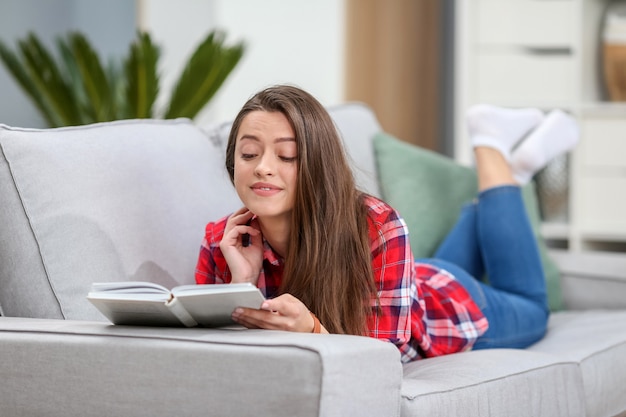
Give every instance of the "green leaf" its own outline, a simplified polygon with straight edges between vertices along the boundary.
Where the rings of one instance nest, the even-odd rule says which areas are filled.
[[[17,42],[24,60],[23,66],[41,95],[42,99],[51,110],[52,122],[52,126],[73,125],[82,123],[78,110],[76,99],[73,95],[72,87],[66,84],[57,65],[52,56],[43,46],[36,36],[32,32],[25,40]]]
[[[20,59],[17,54],[12,51],[0,40],[0,56],[5,66],[18,83],[21,88],[26,92],[28,96],[46,121],[49,126],[58,126],[61,122],[59,118],[55,115],[53,110],[40,92],[30,75],[26,70],[24,63]]]
[[[218,31],[212,31],[196,49],[180,76],[177,82],[171,97],[169,107],[164,117],[168,118],[185,117],[193,119],[197,114],[211,99],[240,60],[244,51],[244,44],[240,43],[230,47],[223,46],[225,35]]]
[[[75,98],[82,124],[86,124],[92,122],[94,118],[86,115],[89,114],[90,105],[82,83],[79,67],[73,52],[65,38],[57,38],[57,46],[65,66],[65,70],[62,76],[64,76],[66,84],[69,85],[72,90],[72,94]]]
[[[85,37],[81,33],[74,32],[69,35],[69,45],[76,63],[80,76],[84,90],[88,99],[85,103],[87,104],[86,110],[91,117],[96,122],[101,122],[115,120],[114,108],[109,81],[106,75],[98,55]]]
[[[155,117],[153,109],[159,90],[158,62],[161,52],[147,33],[137,33],[138,37],[130,46],[127,59],[111,61],[105,69],[98,55],[85,37],[79,33],[70,33],[66,39],[58,38],[57,45],[60,58],[59,64],[34,34],[30,33],[25,39],[18,41],[16,53],[0,41],[0,58],[19,85],[33,102],[51,127],[82,124],[125,118],[146,118]],[[165,116],[169,118],[180,117],[193,118],[210,100],[240,60],[245,49],[242,43],[229,47],[224,46],[224,33],[212,31],[197,48],[179,77]]]
[[[138,40],[131,45],[129,55],[125,63],[126,85],[126,101],[127,108],[124,116],[128,118],[148,118],[153,117],[153,106],[159,91],[159,77],[157,71],[157,65],[160,54],[160,50],[152,41],[148,33],[138,33]]]
[[[123,118],[126,99],[124,93],[126,85],[121,63],[111,58],[106,68],[106,75],[109,81],[109,85],[112,104],[111,112],[115,119],[119,119]]]

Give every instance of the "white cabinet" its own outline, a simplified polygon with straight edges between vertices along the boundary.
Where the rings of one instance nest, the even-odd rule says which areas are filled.
[[[572,199],[579,238],[584,242],[626,242],[626,107],[614,106],[610,108],[581,109],[580,118],[583,140],[576,154],[576,162],[574,176],[576,194]]]
[[[544,234],[554,244],[576,250],[611,249],[626,250],[626,104],[606,103],[602,81],[601,32],[604,12],[611,0],[455,0],[455,157],[461,163],[470,164],[472,160],[465,122],[465,112],[472,104],[487,103],[510,107],[537,107],[546,111],[558,107],[570,112],[578,119],[581,129],[581,142],[569,158],[569,207],[567,219],[543,225]]]
[[[576,11],[571,5],[573,0],[552,0],[548,1],[526,0],[519,1],[513,0],[470,0],[466,2],[476,5],[472,11],[476,24],[476,42],[481,45],[492,45],[534,47],[559,47],[570,43],[574,36],[575,30]],[[554,19],[555,15],[559,17],[558,24]]]
[[[536,102],[548,107],[552,102],[556,107],[561,103],[570,102],[576,99],[576,91],[572,89],[575,79],[574,75],[571,70],[575,60],[570,52],[558,53],[539,51],[531,49],[493,51],[477,51],[474,64],[476,71],[473,78],[475,89],[475,96],[477,101],[493,103],[498,102],[505,102],[509,105],[523,105],[529,102]],[[525,74],[523,78],[516,78],[517,73]]]

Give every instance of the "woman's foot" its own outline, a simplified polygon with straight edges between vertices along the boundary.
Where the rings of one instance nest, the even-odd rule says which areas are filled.
[[[512,109],[483,104],[471,107],[468,111],[466,117],[471,141],[474,148],[482,146],[493,148],[499,151],[508,162],[511,158],[511,153],[516,144],[530,131],[540,124],[543,118],[543,114],[539,109],[531,108]]]
[[[573,149],[579,139],[579,130],[575,119],[570,115],[556,108],[548,114],[543,121],[513,152],[511,156],[511,167],[515,178],[518,183],[523,185],[529,182],[535,174],[547,165],[554,158]]]

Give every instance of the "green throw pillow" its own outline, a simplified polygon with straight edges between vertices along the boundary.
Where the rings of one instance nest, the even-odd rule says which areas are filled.
[[[401,141],[385,133],[379,133],[374,139],[374,145],[382,194],[384,199],[402,215],[406,222],[410,232],[411,245],[415,258],[431,257],[456,221],[463,204],[475,197],[477,190],[476,175],[473,169],[459,165],[451,159],[439,154]],[[538,243],[547,283],[547,288],[550,308],[554,311],[562,309],[562,298],[559,269],[548,256],[545,243],[540,234],[540,215],[534,184],[531,183],[523,188],[524,202]]]

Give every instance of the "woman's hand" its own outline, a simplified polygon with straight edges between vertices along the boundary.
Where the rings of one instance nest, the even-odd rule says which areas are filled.
[[[290,294],[283,294],[273,299],[264,301],[260,309],[238,308],[233,312],[232,317],[234,321],[248,328],[258,328],[299,332],[312,332],[315,324],[312,315],[306,306],[298,299]],[[328,333],[322,325],[320,333]]]
[[[262,267],[263,257],[263,244],[262,235],[257,220],[253,218],[254,214],[244,207],[231,215],[226,224],[223,237],[219,246],[226,260],[230,270],[233,283],[242,282],[249,282],[256,285]]]

